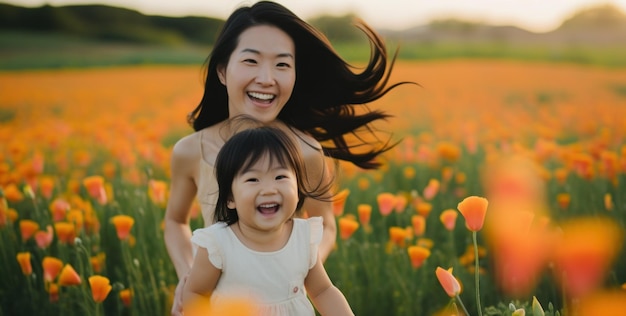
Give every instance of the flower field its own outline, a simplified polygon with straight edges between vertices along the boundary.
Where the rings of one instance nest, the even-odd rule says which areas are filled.
[[[367,172],[341,162],[338,166],[338,195],[334,207],[338,228],[336,249],[324,263],[331,278],[344,293],[357,315],[615,315],[626,309],[626,258],[624,235],[626,216],[626,70],[577,65],[481,60],[398,62],[392,80],[414,80],[422,86],[402,86],[370,107],[382,109],[395,116],[376,128],[391,132],[398,145],[384,156],[384,168]],[[201,97],[202,71],[200,66],[146,67],[0,72],[0,315],[168,315],[177,278],[163,242],[163,219],[169,184],[169,155],[175,140],[192,131],[185,119]],[[192,227],[202,226],[197,206],[192,215]]]

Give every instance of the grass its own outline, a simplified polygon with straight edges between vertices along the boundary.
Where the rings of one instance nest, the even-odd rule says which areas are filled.
[[[40,33],[8,31],[0,31],[0,70],[47,69],[114,66],[119,65],[141,65],[158,64],[179,65],[202,64],[210,52],[210,46],[175,45],[169,46],[148,45],[128,43],[96,41],[64,35]],[[606,67],[626,67],[626,45],[621,45],[596,47],[577,45],[563,46],[532,44],[525,45],[500,42],[486,42],[468,43],[444,42],[404,43],[390,42],[391,50],[400,47],[398,58],[402,60],[423,60],[464,58],[487,59],[513,59],[531,61],[541,61],[595,65]],[[362,62],[368,60],[370,51],[366,43],[338,43],[334,46],[340,55],[351,62]]]

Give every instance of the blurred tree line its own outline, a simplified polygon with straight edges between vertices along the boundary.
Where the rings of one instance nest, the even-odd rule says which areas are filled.
[[[0,30],[26,31],[60,33],[98,40],[127,42],[132,43],[176,45],[187,44],[210,45],[215,41],[219,28],[223,25],[224,20],[214,18],[193,16],[181,17],[151,16],[129,9],[100,5],[76,5],[55,7],[49,5],[33,8],[29,8],[0,3]],[[353,14],[340,17],[323,16],[309,21],[314,25],[322,30],[332,42],[350,42],[362,38],[362,34],[357,28],[352,26],[356,18]]]

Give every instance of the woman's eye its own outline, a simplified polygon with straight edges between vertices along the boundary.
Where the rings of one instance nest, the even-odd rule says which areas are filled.
[[[256,60],[252,59],[244,59],[243,62],[249,64],[256,64],[257,62]]]
[[[288,63],[279,63],[278,62],[277,67],[282,68],[291,68],[291,65]]]

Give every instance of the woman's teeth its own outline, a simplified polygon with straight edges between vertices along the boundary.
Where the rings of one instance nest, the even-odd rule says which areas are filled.
[[[265,101],[269,101],[273,99],[275,96],[272,94],[261,93],[255,92],[249,92],[248,95],[253,98]]]

